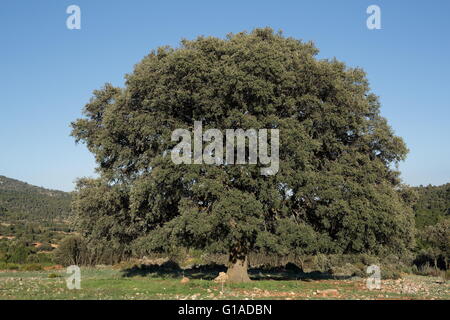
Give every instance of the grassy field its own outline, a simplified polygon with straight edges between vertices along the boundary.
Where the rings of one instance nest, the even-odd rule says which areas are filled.
[[[186,283],[181,283],[181,276],[154,274],[130,274],[122,270],[109,267],[100,268],[81,268],[81,290],[67,290],[65,270],[31,271],[26,272],[16,271],[0,271],[0,299],[128,299],[132,300],[141,299],[181,299],[185,300],[198,299],[340,299],[450,299],[449,290],[449,282],[444,283],[440,278],[417,276],[405,276],[399,280],[382,280],[381,290],[367,290],[364,279],[312,279],[306,278],[294,280],[256,280],[246,284],[234,285],[222,285],[209,280],[202,279],[199,275],[194,276]]]

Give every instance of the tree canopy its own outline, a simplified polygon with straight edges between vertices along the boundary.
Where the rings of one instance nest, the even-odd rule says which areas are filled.
[[[197,248],[213,252],[225,252],[230,254],[229,281],[246,281],[247,253],[257,251],[276,254],[357,253],[401,252],[413,244],[413,216],[410,208],[403,198],[398,171],[392,168],[407,155],[407,148],[381,115],[379,99],[370,90],[364,71],[359,68],[350,68],[335,59],[316,59],[318,51],[312,43],[306,43],[266,28],[229,35],[225,38],[201,37],[191,41],[183,40],[178,48],[162,47],[149,53],[127,76],[124,89],[107,84],[95,93],[84,109],[84,118],[74,121],[72,134],[78,142],[84,142],[96,158],[100,179],[80,179],[74,205],[81,231],[92,241],[107,241],[126,251],[168,251],[177,246]],[[178,128],[192,129],[195,121],[202,121],[205,129],[280,129],[279,171],[276,175],[266,176],[260,174],[261,165],[239,165],[175,164],[171,161],[170,152],[176,143],[171,140],[171,133]]]

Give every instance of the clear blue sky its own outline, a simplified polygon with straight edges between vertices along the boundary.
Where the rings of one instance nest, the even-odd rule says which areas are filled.
[[[450,18],[450,0],[408,1],[404,0],[288,1],[166,1],[46,0],[38,1],[4,0],[0,6],[0,153],[0,174],[49,188],[73,191],[73,181],[79,176],[93,176],[95,165],[93,157],[83,145],[76,145],[70,135],[69,123],[80,116],[82,107],[89,99],[93,90],[108,82],[122,86],[124,75],[152,49],[162,45],[176,46],[181,38],[192,39],[199,35],[210,35],[222,37],[228,33],[269,26],[296,38],[313,41],[320,50],[320,58],[337,58],[352,66],[360,66],[366,70],[374,92],[381,97],[383,115],[387,117],[396,134],[402,136],[411,150],[407,160],[400,165],[404,182],[412,185],[425,184],[442,184],[450,181]],[[366,26],[366,9],[371,3],[381,7],[382,30],[368,30]],[[81,7],[81,30],[67,30],[66,25],[66,9],[71,3]]]

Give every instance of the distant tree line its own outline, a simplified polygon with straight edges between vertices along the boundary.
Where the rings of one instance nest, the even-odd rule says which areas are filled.
[[[436,267],[448,269],[450,256],[450,183],[439,186],[422,186],[413,188],[417,195],[417,200],[413,206],[417,231],[416,236],[416,254],[415,263],[420,265],[426,263],[428,263]]]

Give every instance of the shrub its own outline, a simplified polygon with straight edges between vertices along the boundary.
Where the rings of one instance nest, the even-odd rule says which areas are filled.
[[[7,256],[7,262],[12,263],[18,263],[16,264],[26,263],[28,257],[30,253],[30,249],[21,244],[18,245],[10,249]]]
[[[64,239],[54,253],[54,261],[59,264],[66,266],[73,265],[85,265],[89,263],[87,246],[85,241],[82,237],[78,236],[69,236]]]
[[[443,272],[443,277],[445,281],[446,281],[450,280],[450,270],[447,270]]]
[[[48,273],[48,278],[51,278],[49,279],[54,278],[58,278],[62,277],[62,275],[54,273],[50,273],[49,275]]]
[[[0,270],[19,270],[19,265],[17,264],[12,263],[0,262]]]
[[[24,264],[26,265],[22,265],[20,269],[23,271],[41,271],[43,269],[41,265],[39,264]]]
[[[427,262],[424,264],[420,265],[415,268],[416,272],[415,273],[419,275],[426,276],[433,276],[435,277],[440,275],[440,271],[436,267],[429,265],[431,264]]]

